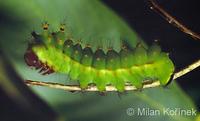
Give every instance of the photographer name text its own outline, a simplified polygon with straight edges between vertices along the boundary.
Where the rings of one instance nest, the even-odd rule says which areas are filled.
[[[192,108],[190,109],[173,108],[163,108],[162,110],[147,108],[129,108],[125,111],[127,111],[127,115],[131,116],[135,115],[140,116],[157,116],[161,115],[176,116],[196,116],[197,114],[197,110]]]

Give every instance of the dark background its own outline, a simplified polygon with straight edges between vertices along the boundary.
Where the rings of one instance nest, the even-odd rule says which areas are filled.
[[[154,39],[159,40],[159,43],[164,51],[169,52],[171,58],[176,66],[176,70],[179,70],[192,63],[199,59],[200,59],[200,40],[195,40],[189,36],[179,30],[175,27],[171,25],[165,20],[160,16],[149,8],[148,0],[124,0],[123,2],[120,0],[103,0],[104,2],[119,14],[122,18],[126,20],[131,27],[136,30],[141,37],[149,44],[152,44]],[[200,9],[199,5],[198,0],[191,0],[193,1],[185,0],[159,0],[159,5],[163,7],[166,11],[176,18],[180,22],[188,27],[196,33],[200,33]],[[199,68],[177,79],[177,81],[188,95],[194,99],[196,104],[199,109],[200,107],[200,93],[199,95],[200,89],[200,68]]]

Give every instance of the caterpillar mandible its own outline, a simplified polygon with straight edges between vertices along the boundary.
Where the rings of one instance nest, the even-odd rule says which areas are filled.
[[[161,85],[165,85],[169,82],[172,75],[174,71],[174,64],[170,59],[167,53],[161,51],[161,49],[158,45],[154,44],[150,47],[146,49],[140,43],[134,48],[128,45],[128,44],[124,39],[122,42],[121,50],[118,52],[111,48],[109,48],[105,53],[100,47],[94,52],[88,44],[84,47],[79,43],[74,43],[73,38],[68,36],[69,33],[65,32],[65,28],[63,24],[60,26],[60,30],[51,33],[48,28],[49,26],[46,22],[43,26],[43,32],[39,34],[35,32],[32,32],[33,40],[29,45],[27,50],[24,56],[26,64],[34,67],[37,69],[41,69],[40,71],[43,75],[50,74],[54,72],[62,73],[67,74],[73,80],[78,80],[82,89],[86,89],[89,84],[95,84],[100,91],[104,91],[107,84],[108,85],[112,85],[116,87],[119,92],[124,92],[125,83],[129,83],[133,85],[139,89],[143,87],[144,80],[149,80],[153,81],[158,80],[160,81]]]

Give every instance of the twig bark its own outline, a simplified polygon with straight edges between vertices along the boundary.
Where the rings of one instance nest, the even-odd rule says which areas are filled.
[[[186,74],[199,67],[200,67],[200,60],[197,61],[185,68],[178,72],[174,74],[173,79],[173,80],[178,78]]]
[[[194,32],[190,29],[181,23],[175,18],[165,11],[162,7],[157,4],[157,2],[154,2],[157,0],[149,0],[151,5],[151,7],[149,7],[160,15],[171,24],[178,28],[178,29],[192,37],[192,38],[200,40],[200,36],[199,34]]]
[[[40,86],[52,88],[64,90],[70,91],[74,92],[72,91],[84,91],[93,92],[98,91],[98,88],[95,86],[87,86],[89,87],[83,90],[81,89],[79,85],[65,85],[56,83],[48,82],[44,82],[36,81],[26,80],[25,83],[30,86]],[[200,60],[198,60],[198,61],[192,64],[186,68],[174,74],[173,79],[174,80],[178,78],[195,69],[200,66]],[[143,89],[147,88],[151,88],[160,86],[160,82],[158,81],[156,81],[150,84],[145,84],[143,87]],[[128,84],[125,86],[125,90],[128,91],[138,90],[135,86],[129,85]],[[117,90],[114,86],[106,86],[106,92],[118,91]]]
[[[88,88],[84,89],[84,90],[79,87],[81,86],[77,85],[65,85],[56,83],[48,82],[42,82],[36,81],[26,80],[25,83],[30,86],[40,86],[52,88],[64,90],[69,91],[83,91],[92,92],[99,91],[97,87],[95,86],[88,86]],[[157,81],[151,84],[144,85],[143,89],[144,88],[151,88],[156,87],[160,85],[159,81]],[[137,88],[135,86],[127,85],[126,84],[125,89],[126,91],[137,90]],[[117,89],[113,86],[106,86],[106,90],[104,91],[108,92],[117,91]]]

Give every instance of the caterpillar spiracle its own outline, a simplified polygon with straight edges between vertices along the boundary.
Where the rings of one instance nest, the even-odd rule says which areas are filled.
[[[50,74],[56,72],[67,74],[73,80],[78,80],[82,89],[86,89],[89,84],[95,84],[99,91],[104,91],[107,84],[108,85],[112,85],[116,87],[118,91],[122,92],[124,91],[125,83],[129,83],[133,85],[139,89],[142,88],[145,80],[152,80],[150,81],[159,80],[161,85],[165,85],[169,83],[171,77],[174,71],[174,66],[167,53],[161,51],[161,49],[158,45],[154,44],[147,49],[145,49],[142,45],[138,44],[135,48],[130,47],[124,40],[120,51],[118,52],[111,48],[106,52],[99,48],[93,51],[89,45],[83,48],[81,43],[75,43],[72,38],[67,37],[67,33],[65,31],[64,25],[61,25],[60,30],[56,32],[51,33],[48,28],[48,24],[46,22],[43,26],[43,32],[39,34],[35,32],[32,32],[33,40],[29,45],[27,50],[24,56],[26,61],[27,65],[35,67],[37,69],[41,69],[40,71],[43,75]]]

